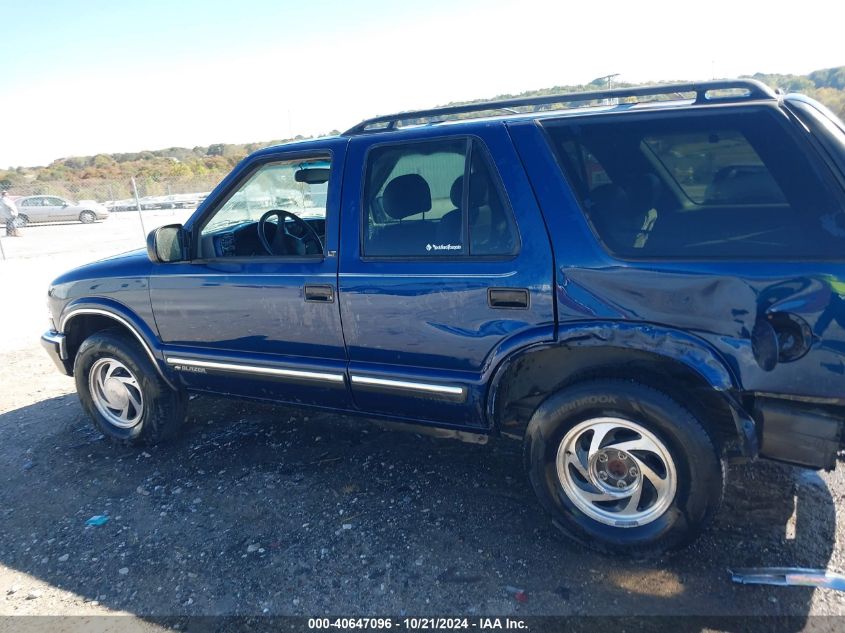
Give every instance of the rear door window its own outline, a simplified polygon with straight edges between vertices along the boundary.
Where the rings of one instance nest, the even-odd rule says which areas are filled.
[[[615,116],[574,124],[552,122],[546,127],[566,176],[578,195],[593,229],[611,252],[627,258],[841,258],[845,252],[845,216],[840,196],[772,111],[749,110],[684,116],[649,117]]]
[[[377,146],[369,152],[363,205],[364,225],[363,254],[368,257],[423,258],[478,256],[506,256],[516,253],[519,241],[512,212],[486,151],[479,141],[463,138],[454,138]]]

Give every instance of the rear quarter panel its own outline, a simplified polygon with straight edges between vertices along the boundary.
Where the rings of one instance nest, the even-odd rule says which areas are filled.
[[[510,131],[529,174],[548,226],[556,257],[555,291],[560,341],[566,341],[570,327],[596,320],[660,325],[695,335],[716,350],[742,390],[845,405],[845,264],[840,261],[645,261],[631,262],[613,258],[601,247],[563,176],[542,130],[533,121],[511,124]],[[812,331],[811,350],[798,360],[777,363],[772,369],[765,368],[751,338],[757,321],[777,312],[786,312],[802,318]],[[659,340],[654,342],[654,352],[661,353]]]

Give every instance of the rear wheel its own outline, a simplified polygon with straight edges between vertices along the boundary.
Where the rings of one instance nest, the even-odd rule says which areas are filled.
[[[118,330],[106,330],[92,335],[82,343],[75,358],[74,373],[77,390],[83,407],[99,431],[111,439],[139,444],[144,443],[151,444],[174,437],[179,431],[184,419],[185,399],[182,393],[171,388],[161,377],[150,359],[137,344]]]
[[[574,385],[550,397],[532,418],[526,437],[526,464],[533,489],[558,528],[568,537],[584,545],[607,552],[637,555],[658,553],[688,544],[713,518],[721,504],[725,480],[725,464],[712,438],[695,416],[666,394],[629,380],[593,380]]]
[[[91,211],[85,210],[87,211],[82,211],[79,215],[79,221],[85,224],[94,223],[96,220],[96,215]]]
[[[22,227],[26,226],[29,222],[29,217],[24,214],[19,214],[16,220],[16,224],[18,227]]]

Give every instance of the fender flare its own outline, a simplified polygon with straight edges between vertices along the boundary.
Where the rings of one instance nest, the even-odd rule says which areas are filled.
[[[719,391],[729,391],[739,388],[739,383],[727,364],[716,350],[703,339],[685,332],[647,323],[615,322],[593,324],[584,324],[561,329],[559,336],[559,343],[575,348],[605,346],[629,349],[652,353],[672,359],[682,363],[697,373],[715,389]]]
[[[172,388],[177,388],[171,376],[169,376],[163,364],[163,355],[159,347],[154,343],[155,339],[154,333],[150,329],[137,315],[122,304],[114,301],[105,299],[97,300],[86,299],[66,305],[62,311],[58,328],[59,333],[64,334],[69,323],[78,316],[88,314],[103,316],[111,319],[123,326],[132,333],[148,356],[163,380]]]
[[[695,373],[722,397],[731,412],[741,446],[741,452],[747,457],[757,457],[758,445],[754,420],[742,407],[735,395],[742,387],[729,366],[715,349],[702,339],[692,334],[648,323],[614,322],[593,322],[561,326],[556,341],[530,345],[517,350],[505,357],[497,367],[490,382],[485,410],[490,423],[494,424],[497,416],[496,403],[501,381],[515,362],[526,355],[549,349],[560,348],[580,349],[606,347],[650,353],[682,364]]]

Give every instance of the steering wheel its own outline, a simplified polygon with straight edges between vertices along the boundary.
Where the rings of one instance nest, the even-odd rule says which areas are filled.
[[[323,245],[319,236],[311,225],[301,218],[293,213],[282,209],[273,209],[264,213],[258,221],[257,229],[259,240],[268,255],[308,255],[308,243],[312,242],[318,246],[318,252],[322,253]],[[268,241],[266,230],[269,219],[274,216],[278,218],[275,232],[272,242]],[[301,229],[302,234],[298,236],[290,233],[286,226],[285,218],[289,218]]]

